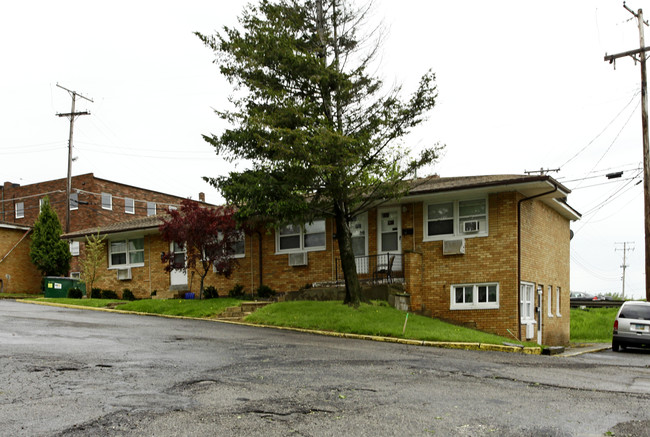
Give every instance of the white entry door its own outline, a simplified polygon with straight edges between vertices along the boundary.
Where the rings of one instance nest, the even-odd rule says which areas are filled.
[[[392,271],[401,271],[402,267],[401,252],[402,254],[401,239],[401,211],[398,206],[393,208],[383,208],[378,210],[378,258],[377,263],[379,267],[383,264],[388,264],[390,256],[397,255],[394,259]]]
[[[369,270],[368,263],[368,240],[367,236],[368,218],[368,213],[364,213],[352,218],[349,224],[352,238],[352,246],[355,258],[357,273],[362,274],[367,274]]]
[[[172,286],[187,285],[187,272],[182,270],[172,270],[170,273],[170,285]],[[175,242],[170,245],[170,249],[174,255],[174,265],[185,265],[186,260],[185,255],[186,257],[184,248],[180,248]]]

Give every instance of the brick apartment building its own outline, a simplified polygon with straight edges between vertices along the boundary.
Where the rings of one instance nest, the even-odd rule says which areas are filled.
[[[567,344],[569,340],[570,223],[581,216],[566,203],[569,190],[548,176],[498,175],[449,178],[433,177],[416,181],[408,196],[373,209],[357,217],[351,224],[358,274],[362,280],[390,280],[402,282],[410,297],[411,310],[505,336],[511,335],[549,345]],[[270,231],[264,228],[245,236],[241,251],[237,255],[239,264],[229,279],[209,274],[205,285],[215,285],[222,296],[237,283],[252,291],[262,283],[280,292],[285,292],[342,279],[333,219],[325,218],[309,224],[296,223]],[[99,286],[116,289],[129,288],[138,298],[173,289],[192,289],[193,273],[164,272],[159,253],[170,249],[161,239],[158,230],[159,221],[152,217],[123,222],[99,231],[106,236],[110,271]],[[66,238],[79,241],[99,229],[93,228],[67,234]],[[138,250],[133,253],[134,263],[123,247],[137,241]],[[115,270],[128,271],[121,279]],[[111,265],[112,253],[120,263]],[[193,291],[197,290],[198,282],[194,280]]]
[[[17,293],[29,291],[37,291],[40,287],[41,277],[40,273],[30,261],[29,253],[31,232],[31,227],[4,222],[0,222],[0,293]]]
[[[70,231],[91,228],[100,228],[116,223],[129,220],[134,218],[152,216],[178,206],[184,198],[95,177],[92,173],[72,177],[71,183],[70,212]],[[66,232],[66,200],[67,180],[63,178],[55,180],[24,185],[6,181],[0,189],[0,221],[17,226],[32,226],[38,217],[42,200],[47,196]],[[71,264],[71,275],[75,276],[79,274],[78,256],[83,248],[83,242],[75,242],[70,245],[73,256]],[[199,193],[199,200],[204,201],[203,193]],[[0,256],[5,255],[0,251]]]

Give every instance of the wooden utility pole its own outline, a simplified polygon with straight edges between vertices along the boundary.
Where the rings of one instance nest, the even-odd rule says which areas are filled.
[[[622,291],[621,296],[624,300],[625,298],[625,287],[626,269],[628,266],[626,263],[626,255],[627,251],[633,251],[635,247],[628,247],[628,245],[633,244],[635,243],[631,242],[624,242],[620,243],[614,243],[618,245],[622,244],[623,245],[623,249],[615,249],[615,251],[623,250],[623,263],[621,266],[623,272],[622,273]]]
[[[71,186],[72,150],[73,152],[73,137],[74,121],[77,116],[86,115],[90,115],[90,113],[86,111],[79,112],[75,112],[75,107],[76,97],[78,96],[93,103],[94,101],[74,91],[72,91],[62,86],[57,83],[57,87],[62,88],[70,94],[72,98],[71,113],[57,113],[56,115],[60,117],[68,117],[70,121],[68,152],[67,184],[66,195],[66,222],[65,231],[70,233],[70,208]]]
[[[650,302],[650,162],[649,155],[650,145],[648,129],[648,104],[647,89],[646,66],[646,52],[650,51],[650,47],[645,47],[644,38],[644,24],[649,25],[643,19],[643,13],[641,8],[636,13],[631,9],[623,3],[624,8],[637,18],[639,31],[640,43],[639,49],[613,55],[606,55],[604,59],[613,64],[618,57],[631,56],[635,61],[639,61],[641,66],[642,125],[643,137],[644,179],[644,218],[645,240],[645,283],[646,299]]]

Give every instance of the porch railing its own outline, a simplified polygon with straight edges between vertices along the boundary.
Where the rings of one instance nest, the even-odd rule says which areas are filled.
[[[358,278],[363,283],[390,283],[404,278],[403,257],[402,253],[384,253],[375,255],[359,256],[355,257],[355,261]],[[336,258],[336,281],[341,283],[344,279],[343,272],[340,258]]]

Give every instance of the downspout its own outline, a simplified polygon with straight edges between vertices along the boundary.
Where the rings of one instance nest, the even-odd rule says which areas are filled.
[[[521,297],[521,206],[524,201],[532,200],[558,191],[558,184],[553,184],[555,189],[532,196],[523,198],[518,201],[517,208],[517,284],[518,295],[517,304],[517,313],[518,335],[520,342],[522,337],[521,328],[521,313],[520,309]]]
[[[260,288],[263,284],[263,255],[262,250],[263,246],[262,235],[261,231],[257,230],[256,232],[258,236],[258,241],[259,245],[258,249],[259,263],[259,276]],[[252,294],[253,290],[251,290]]]

